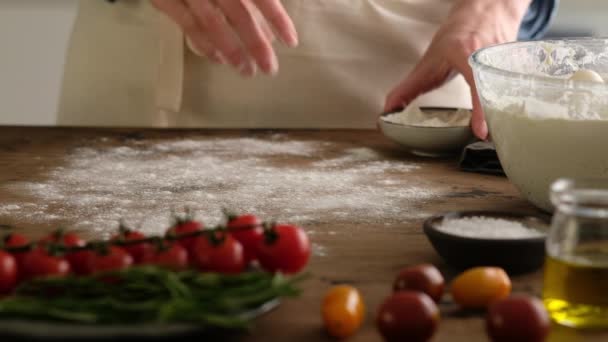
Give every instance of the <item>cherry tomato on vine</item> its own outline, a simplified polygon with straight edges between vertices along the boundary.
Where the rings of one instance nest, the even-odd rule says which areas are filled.
[[[14,248],[23,247],[29,244],[30,240],[25,236],[21,234],[15,233],[10,233],[5,236],[4,241],[4,246],[8,248]]]
[[[322,303],[322,315],[325,328],[329,335],[338,338],[345,338],[353,335],[359,329],[363,322],[365,314],[365,305],[360,293],[356,288],[346,285],[340,285],[334,287],[327,292]]]
[[[131,255],[135,264],[139,264],[143,263],[151,257],[154,253],[154,247],[151,243],[147,242],[144,242],[136,244],[121,246],[125,251]],[[146,239],[146,237],[142,232],[125,229],[120,231],[117,235],[112,238],[113,241],[134,241]]]
[[[4,239],[4,244],[5,248],[16,248],[23,247],[27,246],[30,242],[26,236],[16,233],[11,233],[6,235]],[[17,264],[17,269],[22,268],[23,259],[27,253],[27,250],[22,252],[15,252],[11,253],[16,260]]]
[[[201,271],[210,272],[215,272],[229,274],[241,273],[244,270],[246,265],[244,257],[244,253],[242,245],[230,235],[220,233],[214,237],[206,236],[197,237],[193,245],[191,258],[195,264]]]
[[[133,257],[123,249],[115,246],[107,246],[105,250],[94,253],[90,259],[89,257],[89,269],[95,272],[114,271],[126,269],[133,264]]]
[[[57,255],[57,256],[52,255],[43,248],[36,248],[29,252],[24,256],[23,263],[23,275],[25,279],[30,279],[39,277],[56,276],[65,276],[71,272],[71,266],[65,257]]]
[[[178,235],[192,233],[197,232],[204,229],[204,225],[197,221],[188,219],[179,221],[172,227],[167,230],[167,235]],[[188,237],[177,240],[189,253],[195,243],[196,237]]]
[[[6,294],[11,292],[15,287],[17,283],[17,262],[14,256],[7,252],[0,250],[0,294]]]
[[[302,228],[292,225],[282,224],[274,227],[269,231],[265,233],[264,239],[257,246],[258,260],[263,268],[270,272],[281,272],[287,274],[292,274],[301,271],[306,265],[310,257],[311,251],[310,242],[305,232]]]
[[[165,268],[175,271],[179,271],[184,270],[188,268],[189,260],[187,251],[184,247],[177,243],[172,243],[172,244],[161,246],[156,251],[151,257],[147,263],[149,263]]]
[[[43,238],[38,242],[43,245],[52,243],[61,244],[66,247],[82,247],[86,245],[86,241],[78,236],[76,233],[70,232],[65,232],[61,230],[58,230]],[[65,257],[70,265],[71,271],[80,275],[86,275],[91,273],[92,271],[89,264],[89,260],[92,254],[90,251],[78,251],[76,252],[65,253]]]
[[[92,269],[91,260],[94,256],[94,252],[90,250],[86,250],[82,251],[79,251],[66,254],[66,258],[69,262],[71,267],[72,272],[78,275],[88,275],[93,273],[95,269]]]
[[[233,237],[243,245],[245,255],[245,259],[247,263],[257,259],[257,247],[264,238],[264,230],[262,226],[262,220],[254,215],[241,215],[228,220],[227,227]]]
[[[40,244],[47,244],[51,243],[62,244],[67,247],[78,247],[86,245],[86,241],[80,238],[77,234],[70,232],[63,232],[62,230],[58,230],[45,237],[40,240]]]

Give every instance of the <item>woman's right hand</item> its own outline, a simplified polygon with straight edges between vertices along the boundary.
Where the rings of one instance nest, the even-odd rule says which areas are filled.
[[[253,76],[258,68],[266,74],[276,74],[279,68],[277,56],[272,45],[274,37],[274,31],[280,40],[290,47],[295,47],[298,43],[298,37],[295,27],[280,0],[152,0],[153,5],[180,25],[193,49],[198,53],[206,55],[209,59],[219,63],[233,65],[243,76]]]

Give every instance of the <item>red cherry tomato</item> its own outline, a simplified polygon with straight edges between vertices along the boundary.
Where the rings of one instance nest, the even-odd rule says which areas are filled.
[[[71,271],[79,275],[86,275],[92,273],[92,269],[90,267],[90,259],[93,253],[89,251],[79,251],[75,252],[66,253],[65,257],[70,264]],[[40,244],[44,244],[53,243],[62,244],[66,247],[82,247],[86,245],[86,241],[79,237],[77,234],[69,232],[65,232],[59,231],[54,232],[40,240]]]
[[[121,270],[125,269],[129,267],[133,264],[133,259],[130,254],[123,249],[119,247],[113,246],[108,246],[106,251],[102,252],[94,253],[92,257],[89,260],[89,269],[95,272],[114,271]]]
[[[135,264],[139,264],[143,263],[151,257],[154,253],[154,246],[147,242],[137,243],[137,244],[121,246],[125,251],[131,255]],[[121,232],[112,238],[113,241],[126,241],[124,242],[142,240],[147,237],[142,233],[137,231],[126,230]]]
[[[435,302],[439,302],[443,294],[445,281],[439,270],[434,266],[430,264],[422,264],[403,269],[395,279],[393,287],[394,291],[409,290],[420,291],[425,293],[431,297]]]
[[[29,244],[30,243],[29,239],[25,236],[17,233],[11,233],[7,235],[6,235],[4,239],[4,243],[5,247],[10,248],[14,248],[23,247]]]
[[[229,220],[227,227],[233,237],[243,245],[245,255],[245,259],[247,263],[257,259],[257,246],[260,244],[264,237],[264,232],[261,219],[254,215],[242,215]]]
[[[71,269],[69,262],[64,257],[51,255],[43,248],[36,248],[26,254],[23,260],[23,275],[25,279],[30,279],[39,277],[56,276],[64,276],[70,273]]]
[[[16,233],[12,233],[5,236],[4,241],[4,246],[7,248],[16,248],[23,247],[27,246],[30,242],[28,238],[23,235]],[[15,252],[11,253],[14,257],[16,259],[18,272],[22,267],[24,258],[28,251],[22,252]],[[20,276],[18,273],[18,278]]]
[[[267,232],[265,237],[258,245],[257,249],[259,262],[264,269],[270,272],[281,272],[287,274],[292,274],[301,271],[306,265],[309,259],[311,252],[311,247],[308,237],[302,228],[291,225],[278,225],[273,228],[271,232]]]
[[[82,239],[77,235],[74,233],[66,233],[63,237],[63,242],[65,246],[70,247],[82,246],[86,245],[86,241]]]
[[[151,257],[150,263],[159,266],[175,271],[183,270],[188,268],[189,259],[188,258],[188,253],[186,249],[178,243],[175,243],[168,246],[164,246],[160,249]]]
[[[377,326],[385,341],[389,342],[398,341],[424,342],[429,341],[434,334],[437,328],[440,316],[439,311],[435,303],[429,296],[422,292],[412,291],[399,291],[386,299],[380,307],[376,320]]]
[[[72,272],[78,275],[88,275],[93,273],[94,271],[92,267],[91,259],[94,258],[95,254],[94,252],[89,250],[84,250],[86,251],[81,251],[69,253],[66,257],[70,264]]]
[[[174,226],[167,231],[167,235],[175,235],[180,236],[178,235],[184,234],[193,233],[204,229],[204,225],[197,221],[189,220],[187,221],[179,222]],[[189,237],[187,238],[183,238],[178,240],[178,244],[179,242],[189,253],[195,243],[196,237]]]
[[[233,274],[242,272],[246,266],[244,258],[243,246],[231,236],[227,234],[216,238],[218,241],[212,241],[213,239],[207,236],[197,237],[193,245],[191,257],[197,267],[202,271],[224,273],[229,274]]]
[[[548,314],[541,301],[533,297],[529,297],[524,295],[515,295],[495,302],[490,305],[486,319],[486,329],[491,340],[495,342],[520,341],[523,342],[540,342],[544,341],[549,333],[551,321]]]
[[[51,243],[62,244],[67,247],[71,247],[84,246],[86,243],[86,241],[80,238],[77,234],[70,232],[64,232],[60,230],[54,232],[40,240],[40,244],[46,244]]]
[[[17,283],[17,262],[14,256],[4,251],[0,251],[0,294],[6,294],[11,292],[15,287]]]

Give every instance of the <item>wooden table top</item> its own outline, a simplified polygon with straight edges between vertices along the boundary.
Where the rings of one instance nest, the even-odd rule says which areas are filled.
[[[314,218],[305,218],[303,224],[311,233],[311,240],[324,251],[314,254],[308,269],[313,276],[303,284],[304,292],[300,298],[286,301],[274,312],[258,320],[251,334],[243,338],[247,341],[317,341],[330,340],[322,331],[319,310],[324,292],[334,284],[343,283],[353,284],[363,293],[368,309],[365,325],[351,341],[380,341],[374,325],[375,311],[379,304],[390,292],[393,279],[401,267],[422,263],[435,263],[449,279],[456,273],[440,259],[422,233],[422,222],[428,215],[455,210],[505,210],[535,212],[534,208],[522,199],[505,177],[460,172],[455,159],[424,159],[405,154],[375,131],[292,131],[286,132],[246,131],[83,129],[2,127],[0,131],[0,224],[10,224],[34,237],[41,236],[59,225],[76,226],[84,219],[94,221],[96,213],[71,204],[63,206],[56,198],[47,206],[32,188],[32,184],[46,184],[55,176],[55,183],[74,179],[57,177],[58,172],[73,172],[79,164],[73,160],[83,156],[82,149],[91,148],[99,158],[109,148],[125,146],[142,151],[161,143],[185,141],[221,141],[227,139],[253,139],[278,143],[293,141],[315,144],[315,150],[305,154],[289,154],[279,149],[257,156],[257,162],[272,163],[273,167],[305,171],[327,158],[340,158],[340,153],[365,148],[397,166],[401,163],[414,166],[380,174],[387,184],[412,184],[432,189],[432,195],[407,198],[402,210],[387,210],[385,219],[361,220],[361,207],[355,207],[359,212],[348,212],[348,204],[338,215],[336,211],[320,207]],[[460,315],[448,301],[441,304],[442,320],[434,341],[487,341],[481,316]],[[551,336],[552,341],[595,341],[608,340],[608,334],[597,333],[584,335],[567,329],[555,327]],[[514,292],[541,294],[541,272],[514,277]],[[211,145],[200,144],[203,153],[213,156],[221,152],[223,157],[233,160],[250,157],[252,152],[234,145],[225,145],[221,151]],[[119,208],[135,212],[142,209],[141,204],[122,197],[122,202],[109,204],[108,210]],[[109,222],[107,228],[94,230],[80,227],[79,232],[88,238],[106,236],[111,226]],[[338,175],[358,166],[356,160],[352,163],[337,163]],[[266,216],[282,216],[279,206],[264,208]],[[23,214],[29,208],[41,209],[43,217]],[[297,197],[299,189],[293,188],[294,196],[300,201],[314,201],[314,198]],[[125,196],[119,189],[130,185],[116,184],[116,189],[107,191]],[[157,157],[163,158],[163,149],[152,149]],[[366,172],[355,171],[365,184]],[[75,208],[82,210],[82,218],[70,211]],[[315,178],[305,180],[314,188]],[[180,204],[180,196],[177,192],[174,204]],[[189,158],[186,152],[178,158]],[[95,186],[95,178],[91,178],[91,186]],[[62,184],[63,188],[69,188],[71,184]],[[225,179],[227,185],[232,179]]]

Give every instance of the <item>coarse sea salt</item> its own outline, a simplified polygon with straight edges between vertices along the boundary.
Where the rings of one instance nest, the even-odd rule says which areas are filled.
[[[372,149],[349,144],[321,141],[295,140],[283,135],[269,135],[255,138],[210,138],[159,140],[153,142],[130,141],[118,147],[109,144],[113,138],[99,138],[100,143],[70,151],[56,166],[46,171],[40,182],[6,183],[0,186],[7,191],[19,193],[19,200],[0,205],[0,221],[4,216],[29,224],[57,225],[70,221],[69,228],[90,231],[101,237],[107,237],[115,231],[119,219],[124,217],[130,225],[140,225],[144,233],[159,234],[169,225],[169,209],[190,206],[197,214],[197,218],[210,225],[218,223],[224,208],[239,212],[255,213],[266,219],[285,221],[312,227],[319,224],[371,223],[380,225],[429,216],[418,209],[420,205],[442,194],[433,184],[407,175],[420,168],[419,164],[396,159],[388,159]],[[287,156],[295,164],[283,162]]]
[[[545,236],[543,232],[526,226],[519,222],[505,219],[486,217],[474,216],[472,217],[466,217],[450,219],[444,219],[436,228],[440,231],[449,234],[472,238],[489,239],[516,239],[533,238]]]

